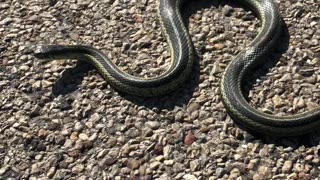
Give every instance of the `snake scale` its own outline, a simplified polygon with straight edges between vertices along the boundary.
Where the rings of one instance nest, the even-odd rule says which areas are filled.
[[[221,96],[223,103],[230,117],[236,122],[247,129],[256,132],[276,136],[295,136],[307,133],[320,126],[320,110],[316,109],[306,112],[294,115],[286,116],[277,116],[264,113],[255,109],[248,103],[243,94],[243,86],[246,80],[245,78],[255,67],[264,63],[264,57],[275,44],[277,42],[281,28],[281,18],[277,7],[273,0],[238,0],[238,2],[249,8],[258,15],[262,25],[261,29],[252,42],[231,61],[225,70],[222,76],[220,88]],[[126,93],[138,96],[159,96],[170,92],[182,86],[188,78],[192,71],[193,61],[193,45],[188,32],[181,17],[181,5],[187,0],[159,0],[158,7],[159,19],[163,33],[169,45],[171,53],[171,62],[167,70],[159,76],[151,78],[141,78],[130,75],[122,71],[103,53],[99,50],[89,46],[77,45],[42,45],[37,47],[34,54],[38,59],[51,60],[76,59],[86,61],[94,65],[113,88]]]

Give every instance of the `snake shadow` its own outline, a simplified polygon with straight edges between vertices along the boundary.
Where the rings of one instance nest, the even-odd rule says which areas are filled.
[[[94,69],[94,67],[90,64],[81,61],[77,61],[76,65],[72,68],[68,68],[65,70],[63,72],[60,78],[53,84],[52,91],[53,95],[56,96],[69,94],[77,90],[81,84],[84,78],[90,71]]]

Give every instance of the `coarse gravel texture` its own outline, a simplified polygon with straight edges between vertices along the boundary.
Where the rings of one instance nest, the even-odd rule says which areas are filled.
[[[221,73],[228,63],[239,52],[257,35],[260,25],[259,21],[252,12],[240,5],[222,1],[189,1],[183,9],[183,18],[187,25],[196,49],[197,62],[190,80],[183,88],[164,97],[145,99],[122,94],[112,89],[92,66],[75,60],[55,61],[45,64],[32,57],[32,49],[39,44],[87,44],[100,49],[127,73],[143,77],[156,76],[165,70],[170,60],[170,53],[157,21],[156,0],[0,0],[0,179],[168,179],[313,179],[319,176],[320,134],[316,132],[302,137],[277,138],[253,135],[237,127],[226,113],[219,95],[219,82]],[[302,112],[317,107],[320,99],[320,12],[320,2],[316,0],[276,0],[285,23],[280,42],[268,59],[266,66],[269,70],[255,72],[246,89],[248,99],[253,106],[265,112],[281,115]]]

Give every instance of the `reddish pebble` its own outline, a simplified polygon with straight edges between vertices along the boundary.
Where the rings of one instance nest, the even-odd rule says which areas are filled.
[[[48,132],[44,129],[40,129],[38,132],[38,137],[42,138],[46,137],[47,133]]]
[[[196,139],[191,130],[190,129],[185,137],[184,142],[186,145],[191,145],[195,140]]]

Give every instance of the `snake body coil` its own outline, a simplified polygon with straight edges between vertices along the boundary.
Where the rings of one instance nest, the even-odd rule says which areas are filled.
[[[295,136],[309,132],[315,128],[320,126],[320,113],[319,109],[291,116],[276,116],[267,114],[259,111],[251,107],[244,97],[242,90],[246,75],[258,64],[263,64],[263,58],[275,43],[279,36],[281,24],[279,12],[273,0],[239,0],[239,3],[246,5],[258,15],[262,23],[262,27],[256,38],[241,52],[232,60],[222,75],[221,84],[221,94],[222,100],[229,115],[237,122],[245,127],[257,132],[271,135],[282,136]],[[171,50],[171,63],[167,71],[155,78],[140,78],[132,76],[122,71],[114,64],[100,51],[94,48],[87,46],[81,46],[77,45],[73,46],[48,45],[38,47],[35,51],[35,56],[41,59],[77,59],[86,61],[94,65],[111,86],[121,91],[138,96],[156,96],[165,94],[176,89],[184,84],[192,70],[193,58],[193,46],[186,28],[182,20],[180,11],[183,0],[160,0],[158,8],[160,23],[164,34]]]

